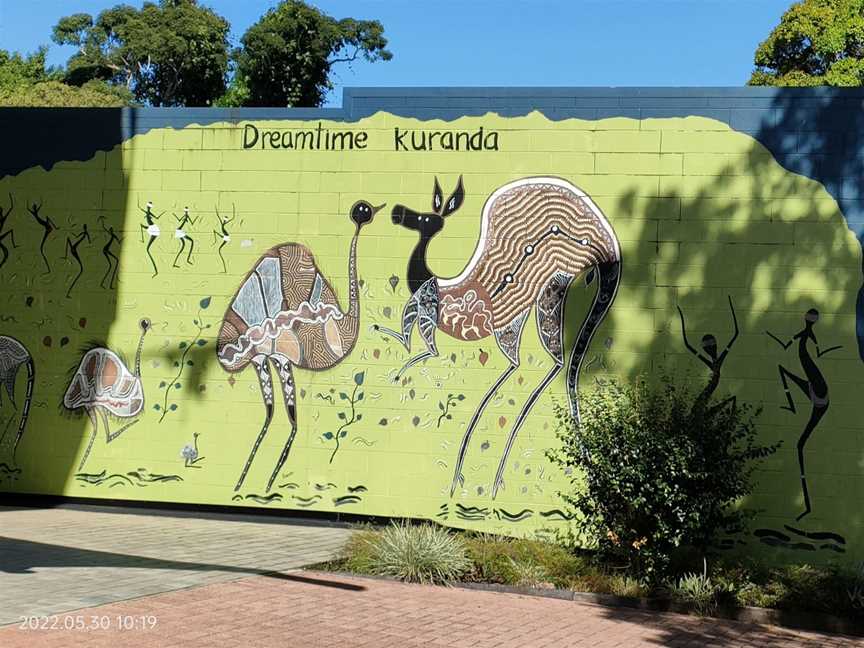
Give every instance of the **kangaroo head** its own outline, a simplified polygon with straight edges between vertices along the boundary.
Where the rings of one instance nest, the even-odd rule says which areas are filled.
[[[462,205],[464,198],[464,189],[461,175],[454,191],[445,202],[442,191],[436,177],[435,179],[431,212],[418,212],[400,204],[395,205],[391,214],[393,223],[419,232],[422,238],[430,238],[439,232],[444,226],[444,219],[455,211]]]

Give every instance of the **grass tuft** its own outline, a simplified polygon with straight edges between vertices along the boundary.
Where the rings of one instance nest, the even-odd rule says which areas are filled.
[[[394,523],[381,531],[363,530],[356,532],[349,541],[344,551],[346,568],[353,572],[393,577],[407,582],[445,584],[457,579],[470,569],[471,564],[466,554],[465,544],[460,537],[440,526],[432,524],[413,525],[406,523]]]

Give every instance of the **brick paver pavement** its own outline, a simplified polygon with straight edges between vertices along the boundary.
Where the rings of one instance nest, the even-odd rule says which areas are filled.
[[[57,620],[58,630],[31,631],[12,626],[0,627],[0,647],[14,648],[90,646],[110,648],[128,644],[140,648],[173,647],[301,647],[398,648],[422,646],[489,648],[588,647],[592,648],[683,647],[834,648],[863,645],[862,640],[684,616],[603,607],[569,601],[489,592],[416,585],[311,572],[294,573],[277,577],[255,576],[81,610]],[[150,616],[156,623],[152,630],[118,630],[118,623]],[[86,624],[102,621],[109,629],[76,631],[61,629],[80,622]]]
[[[192,515],[157,515],[95,511],[91,508],[28,509],[0,507],[0,624],[16,622],[22,616],[37,617],[204,584],[237,579],[254,574],[295,569],[332,558],[351,532],[347,528],[281,518],[266,519],[241,515],[227,515],[206,519]]]

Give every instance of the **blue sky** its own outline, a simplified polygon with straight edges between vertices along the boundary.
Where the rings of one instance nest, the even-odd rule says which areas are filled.
[[[393,61],[340,67],[337,71],[337,89],[328,104],[339,105],[342,86],[733,86],[745,84],[751,70],[754,48],[772,29],[793,0],[320,0],[312,3],[336,18],[351,17],[381,20],[394,55]],[[118,2],[102,0],[0,0],[0,48],[30,52],[41,44],[50,44],[49,62],[62,64],[71,52],[50,43],[51,29],[60,17],[81,11],[93,14]],[[236,44],[244,31],[276,0],[200,0],[228,19],[232,26],[232,42]],[[129,4],[140,6],[140,1],[128,0]]]

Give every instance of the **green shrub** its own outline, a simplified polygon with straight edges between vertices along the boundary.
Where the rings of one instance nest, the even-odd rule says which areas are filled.
[[[703,616],[711,615],[716,611],[718,604],[718,587],[708,575],[707,562],[704,562],[702,573],[687,573],[671,583],[667,588],[672,598],[691,605],[696,613]]]
[[[466,554],[465,544],[459,536],[438,525],[431,524],[413,525],[406,523],[394,523],[380,531],[363,530],[355,533],[344,550],[347,568],[355,572],[394,577],[407,582],[425,583],[446,583],[458,578],[470,569],[471,564]]]
[[[777,447],[757,445],[754,424],[759,412],[747,405],[733,401],[700,400],[692,388],[663,377],[659,385],[651,388],[643,378],[628,386],[606,381],[580,399],[581,423],[576,424],[562,407],[557,408],[561,449],[549,451],[550,459],[571,475],[572,491],[560,494],[575,514],[582,540],[595,547],[604,563],[626,567],[637,577],[656,584],[667,578],[672,557],[683,548],[694,548],[704,556],[717,534],[741,532],[752,513],[735,507],[741,498],[751,493],[751,475],[759,460],[773,453]]]
[[[551,583],[557,587],[569,588],[576,578],[586,570],[586,560],[562,547],[551,543],[535,540],[506,538],[484,534],[473,534],[466,538],[467,552],[473,566],[468,578],[475,581],[528,586],[536,586]]]

